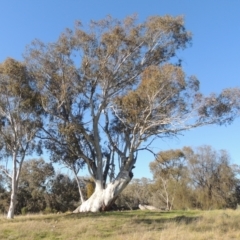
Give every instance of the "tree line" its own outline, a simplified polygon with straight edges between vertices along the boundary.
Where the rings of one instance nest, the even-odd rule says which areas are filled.
[[[72,177],[65,173],[56,172],[52,164],[43,160],[42,157],[38,159],[31,159],[23,163],[21,175],[19,179],[16,208],[15,210],[15,214],[37,213],[52,213],[72,211],[76,208],[80,201],[80,197],[78,189],[78,184],[75,178]],[[11,191],[11,181],[0,173],[0,211],[2,214],[6,214],[10,205]],[[94,187],[92,180],[87,177],[79,179],[85,199],[87,198],[92,194]]]
[[[231,164],[231,160],[229,155],[226,150],[215,151],[211,146],[202,146],[195,149],[186,146],[182,149],[178,149],[159,152],[156,156],[156,159],[148,165],[153,175],[152,179],[143,178],[141,179],[134,179],[119,196],[116,200],[114,209],[126,209],[130,210],[138,208],[139,204],[145,204],[150,205],[162,210],[185,209],[200,209],[204,210],[230,208],[236,209],[240,201],[240,178],[239,180],[240,167],[235,164]],[[41,159],[32,159],[24,162],[19,182],[16,209],[16,214],[39,213],[52,213],[72,211],[78,206],[81,197],[78,190],[78,184],[75,178],[71,178],[69,175],[55,172],[52,163],[48,163]],[[0,210],[3,214],[7,212],[10,200],[10,182],[0,174]],[[78,179],[85,199],[90,198],[94,191],[95,186],[93,180],[88,177]]]
[[[188,129],[213,124],[231,124],[240,113],[240,88],[226,88],[220,94],[213,93],[206,97],[200,91],[200,81],[194,76],[187,76],[176,53],[190,45],[192,38],[192,33],[186,30],[183,17],[167,16],[151,16],[141,23],[137,20],[136,16],[129,16],[122,20],[116,19],[110,16],[98,21],[91,21],[88,26],[83,26],[81,22],[76,22],[74,29],[66,29],[55,42],[45,43],[39,40],[35,40],[27,46],[22,62],[9,58],[0,64],[0,171],[11,183],[11,192],[8,218],[13,218],[16,205],[21,173],[25,158],[31,156],[35,153],[41,155],[43,151],[48,151],[51,162],[61,162],[71,170],[76,180],[81,201],[75,212],[95,212],[108,210],[133,178],[133,170],[137,164],[138,155],[145,150],[151,151],[148,143],[163,137],[174,137]],[[85,165],[95,186],[94,193],[86,200],[77,176],[79,171]]]
[[[177,209],[200,209],[204,210],[230,208],[236,209],[240,200],[240,181],[239,176],[240,170],[239,165],[231,164],[230,157],[226,150],[215,151],[211,146],[202,146],[197,148],[185,147],[182,149],[164,151],[157,154],[155,161],[150,163],[150,169],[153,175],[153,179],[134,179],[132,183],[124,190],[119,200],[119,204],[129,208],[137,208],[139,204],[150,204],[157,208],[166,210]]]

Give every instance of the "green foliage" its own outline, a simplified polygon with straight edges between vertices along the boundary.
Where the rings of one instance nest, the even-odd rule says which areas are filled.
[[[1,190],[0,188],[0,213],[6,214],[5,213],[7,212],[9,205],[10,198],[10,194],[6,189],[2,188]]]
[[[47,200],[47,204],[50,208],[55,210],[59,212],[73,211],[77,206],[79,199],[78,187],[76,181],[72,179],[69,178],[69,176],[62,174],[57,174],[51,181],[51,187],[49,190],[49,192]]]
[[[6,213],[8,209],[10,198],[10,193],[8,189],[8,186],[9,182],[7,178],[3,175],[2,176],[0,171],[0,213],[5,214],[6,214]]]
[[[190,172],[190,179],[195,182],[195,198],[198,205],[199,206],[204,209],[219,208],[224,208],[228,207],[235,208],[237,204],[236,190],[239,185],[238,173],[235,170],[230,164],[230,157],[228,153],[224,150],[216,151],[209,146],[203,146],[198,148],[194,151],[188,148],[185,149],[185,154],[188,160]]]
[[[55,175],[53,167],[51,163],[47,163],[41,158],[39,159],[32,159],[25,162],[22,167],[22,172],[21,176],[19,180],[19,187],[17,197],[17,204],[15,210],[15,214],[37,213],[42,212],[47,214],[50,213],[70,211],[75,209],[78,203],[79,199],[78,187],[76,181],[63,174],[59,174]],[[2,181],[0,183],[0,212],[6,213],[9,206],[9,202],[10,194],[4,187],[2,187],[1,183],[7,186],[7,184]]]
[[[56,210],[49,207],[46,207],[43,211],[44,214],[47,214],[56,213]]]
[[[126,187],[119,197],[116,202],[119,208],[128,209],[132,210],[133,209],[138,209],[138,205],[141,204],[152,204],[152,191],[151,187],[153,182],[149,179],[143,178],[139,179],[133,179],[130,184]]]
[[[22,209],[21,207],[21,213],[22,215],[26,215],[28,212],[28,208],[27,207],[23,207]]]
[[[239,184],[238,173],[236,170],[236,166],[234,167],[230,165],[230,158],[227,152],[223,150],[218,152],[214,150],[209,146],[203,146],[194,150],[189,147],[185,147],[181,150],[172,150],[160,152],[154,162],[150,163],[150,168],[154,177],[154,182],[152,186],[153,197],[158,204],[166,205],[167,207],[172,206],[176,209],[186,209],[191,208],[210,209],[227,208],[225,207],[235,208],[238,202],[237,195],[237,191]]]
[[[27,208],[29,212],[34,213],[40,212],[42,210],[47,206],[46,200],[48,191],[51,186],[49,184],[54,175],[54,169],[51,163],[47,163],[41,158],[39,159],[33,159],[29,160],[23,164],[22,169],[22,173],[20,177],[19,183],[18,196],[18,202],[16,206],[16,213],[21,212],[21,209],[25,207]]]

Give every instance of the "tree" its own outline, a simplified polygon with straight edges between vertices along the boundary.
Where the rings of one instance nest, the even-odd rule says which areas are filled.
[[[128,185],[119,196],[116,202],[119,207],[126,209],[135,209],[139,207],[139,204],[152,204],[152,196],[153,194],[151,190],[152,181],[146,178],[143,178],[139,179],[133,179],[129,185],[128,183]]]
[[[5,163],[5,166],[1,166],[0,169],[11,181],[11,196],[10,205],[7,218],[13,218],[15,206],[19,179],[22,166],[25,156],[30,154],[35,150],[40,150],[36,141],[35,140],[35,136],[41,125],[41,122],[38,116],[39,111],[37,101],[37,93],[35,92],[31,83],[31,79],[24,64],[12,59],[8,59],[0,65],[0,159],[4,159]],[[12,173],[8,169],[8,164],[11,159],[12,165]]]
[[[76,24],[74,31],[67,29],[55,43],[45,44],[37,39],[28,48],[25,57],[28,69],[35,80],[36,86],[41,97],[41,103],[48,117],[41,138],[46,140],[46,148],[54,155],[58,149],[51,147],[57,143],[61,146],[63,159],[70,155],[86,164],[90,174],[95,183],[95,190],[91,197],[82,203],[78,210],[82,212],[91,211],[107,210],[131,180],[133,176],[132,170],[137,160],[137,153],[141,150],[147,149],[144,142],[153,140],[157,137],[165,137],[174,136],[185,130],[208,124],[218,124],[231,123],[239,113],[240,89],[226,89],[219,95],[213,94],[205,98],[199,91],[199,81],[194,77],[187,77],[178,63],[174,64],[174,60],[177,50],[186,48],[191,40],[191,33],[185,30],[183,17],[159,16],[149,17],[144,23],[137,23],[136,18],[131,16],[121,21],[108,17],[99,21],[92,21],[88,29],[84,29],[81,23]]]
[[[79,201],[78,191],[78,187],[77,182],[73,180],[68,176],[64,174],[57,174],[51,181],[51,187],[49,195],[48,204],[52,210],[64,212],[69,210],[72,211],[76,208],[76,205]]]
[[[47,163],[41,158],[39,159],[32,159],[27,161],[23,163],[22,170],[19,181],[18,198],[18,202],[16,208],[20,213],[22,208],[26,208],[30,212],[39,212],[45,209],[47,205],[45,198],[47,193],[51,187],[50,185],[50,181],[54,176],[54,169],[51,163]]]
[[[187,172],[186,159],[184,154],[182,150],[178,149],[174,150],[163,151],[157,154],[155,161],[150,163],[150,169],[153,174],[154,183],[152,187],[154,194],[155,202],[157,199],[159,203],[165,204],[165,209],[171,210],[174,205],[176,195],[179,191],[183,191],[185,190],[183,186],[187,187],[186,186],[188,182],[187,180]],[[160,206],[155,206],[158,207]]]
[[[235,208],[237,203],[236,193],[239,185],[238,172],[238,167],[230,165],[230,157],[225,150],[216,151],[210,146],[202,146],[195,149],[189,147],[185,147],[182,149],[163,151],[157,154],[157,156],[154,162],[150,163],[150,168],[153,174],[154,179],[153,188],[152,190],[159,195],[159,200],[166,204],[167,207],[182,208],[198,208],[205,209],[224,208],[228,207]]]
[[[191,179],[192,185],[195,190],[196,202],[198,206],[204,209],[218,208],[229,207],[236,207],[237,202],[236,195],[236,190],[239,183],[237,176],[237,172],[235,172],[233,167],[230,164],[230,157],[228,153],[224,150],[216,151],[209,146],[201,146],[195,150],[188,148],[183,149],[188,160],[189,170],[189,174]]]
[[[84,161],[80,158],[76,154],[74,149],[78,150],[73,146],[72,145],[70,150],[69,148],[70,143],[71,145],[70,139],[67,140],[69,144],[63,144],[64,140],[64,136],[61,140],[59,139],[55,139],[51,137],[50,139],[46,138],[45,139],[45,145],[47,149],[51,150],[51,159],[53,162],[57,162],[64,165],[69,169],[71,170],[74,175],[74,177],[78,186],[78,190],[81,202],[82,204],[84,201],[84,195],[82,189],[82,185],[80,180],[78,176],[79,171],[84,167]],[[62,137],[60,134],[59,138]],[[46,132],[45,128],[44,131]],[[41,135],[40,138],[42,138]]]
[[[7,190],[7,184],[5,176],[0,174],[0,213],[6,214],[4,213],[6,213],[9,200],[10,196],[9,192]]]

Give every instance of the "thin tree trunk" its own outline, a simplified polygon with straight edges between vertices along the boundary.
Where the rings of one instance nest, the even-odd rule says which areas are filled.
[[[16,153],[14,153],[13,156],[13,170],[11,179],[12,183],[11,194],[10,204],[7,216],[8,219],[12,219],[14,218],[14,214],[16,202],[17,188],[17,176],[16,159]]]
[[[84,202],[84,198],[81,188],[79,180],[76,172],[74,171],[76,170],[73,170],[75,177],[75,178],[77,182],[79,192],[81,201],[82,204]]]
[[[8,219],[12,219],[14,218],[14,214],[16,202],[16,189],[13,190],[13,183],[12,186],[12,190],[11,195],[10,204],[7,216]],[[13,179],[12,181],[14,181]]]

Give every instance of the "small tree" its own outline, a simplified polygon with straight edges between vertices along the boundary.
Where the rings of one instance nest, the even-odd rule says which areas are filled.
[[[10,196],[9,192],[7,190],[7,186],[6,177],[0,173],[0,213],[1,213],[5,214],[7,210],[9,200]]]
[[[26,208],[30,212],[40,212],[46,208],[46,203],[45,199],[50,187],[50,181],[52,177],[53,179],[54,173],[54,169],[51,163],[47,163],[42,158],[38,159],[31,159],[23,163],[22,170],[19,181],[18,198],[18,202],[15,210],[21,211],[22,208]]]
[[[78,175],[81,169],[84,167],[85,163],[82,159],[78,157],[76,147],[72,146],[75,144],[70,144],[71,139],[68,139],[67,144],[64,144],[65,140],[64,136],[63,136],[59,134],[59,138],[57,139],[53,137],[48,137],[40,136],[38,137],[45,140],[45,147],[50,151],[51,155],[51,159],[53,162],[57,162],[64,165],[65,166],[72,171],[73,174],[75,179],[78,186],[78,190],[81,202],[82,204],[84,201],[83,186],[83,185],[80,180]],[[48,131],[44,128],[43,127],[43,132],[47,132]],[[71,146],[71,147],[69,150],[69,146]],[[74,140],[74,136],[73,134],[73,138]]]
[[[188,160],[188,164],[189,174],[191,179],[192,185],[195,190],[195,195],[196,201],[201,208],[206,209],[216,208],[231,207],[236,207],[237,202],[236,195],[236,190],[239,183],[236,173],[230,164],[230,157],[228,153],[224,150],[216,151],[209,146],[202,146],[194,150],[190,148],[184,148],[185,155]]]
[[[236,207],[237,201],[236,192],[239,182],[237,175],[236,166],[232,167],[230,164],[230,158],[226,151],[222,150],[218,152],[214,150],[209,146],[202,146],[195,149],[188,147],[184,147],[183,149],[163,151],[158,154],[156,160],[150,164],[150,168],[154,176],[153,190],[159,195],[159,199],[165,203],[167,207],[175,206],[175,201],[177,206],[182,208],[189,207],[207,209],[213,208]]]
[[[239,115],[240,89],[226,89],[219,95],[213,94],[205,98],[199,91],[199,81],[194,77],[187,77],[178,63],[173,63],[177,50],[186,48],[191,39],[191,34],[185,30],[183,17],[156,16],[148,18],[144,23],[137,23],[135,17],[128,17],[122,21],[108,17],[97,22],[92,21],[87,31],[79,22],[73,31],[67,29],[55,43],[45,44],[37,40],[30,45],[25,55],[28,68],[34,78],[41,98],[42,106],[49,118],[42,136],[54,143],[60,139],[62,146],[67,147],[65,154],[71,153],[86,163],[89,173],[95,182],[95,190],[91,197],[80,206],[78,210],[82,212],[90,211],[94,212],[108,209],[131,180],[133,176],[132,170],[137,160],[137,153],[147,147],[142,144],[147,141],[151,141],[158,137],[174,136],[185,130],[209,124],[220,124],[232,122],[235,117]],[[53,154],[55,149],[49,147]]]
[[[129,185],[125,188],[118,198],[116,202],[119,206],[124,208],[131,209],[131,210],[139,207],[139,204],[152,204],[152,196],[153,194],[151,190],[151,184],[152,184],[151,180],[150,180],[146,178],[142,178],[140,179],[133,179]]]
[[[171,210],[174,204],[175,198],[177,193],[181,187],[185,182],[187,175],[186,164],[186,160],[184,154],[181,150],[168,150],[170,151],[165,151],[158,153],[155,161],[150,163],[150,169],[153,174],[154,182],[152,189],[154,192],[155,198],[158,198],[160,203],[161,202],[164,204],[166,209]]]
[[[79,202],[78,189],[77,183],[67,175],[63,174],[59,173],[61,174],[58,174],[53,178],[51,182],[50,191],[48,197],[48,207],[52,210],[64,212],[69,210],[73,211],[76,207],[76,205]]]
[[[13,218],[15,206],[19,179],[23,162],[26,156],[30,154],[35,150],[40,150],[35,139],[36,134],[41,126],[40,118],[38,117],[39,111],[37,103],[37,95],[34,91],[30,76],[28,74],[25,65],[12,59],[7,59],[4,63],[0,64],[0,159],[5,161],[5,165],[0,167],[0,169],[11,181],[11,200],[7,218]],[[12,171],[7,170],[9,166],[8,164],[10,160],[12,163]]]

